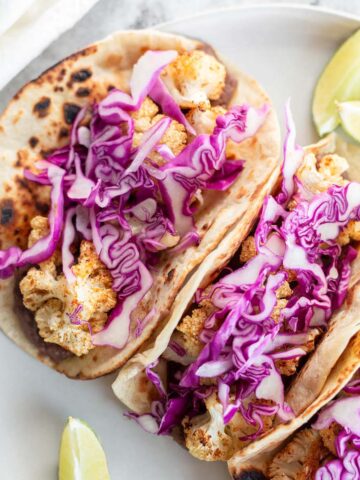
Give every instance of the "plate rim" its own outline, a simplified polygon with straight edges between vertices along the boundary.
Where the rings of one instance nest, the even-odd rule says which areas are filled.
[[[150,27],[145,27],[145,29],[153,29],[166,30],[173,25],[192,19],[196,19],[210,15],[220,13],[224,13],[236,11],[262,11],[266,10],[270,11],[274,10],[291,11],[310,12],[331,17],[336,17],[342,19],[355,21],[359,23],[359,29],[360,27],[360,14],[347,12],[328,7],[313,5],[305,5],[296,3],[292,4],[287,4],[276,2],[269,3],[261,3],[253,5],[249,4],[236,5],[232,5],[221,7],[211,8],[189,15],[184,15],[174,19],[158,23]]]

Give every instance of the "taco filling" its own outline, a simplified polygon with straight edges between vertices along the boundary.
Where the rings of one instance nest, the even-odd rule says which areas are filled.
[[[267,477],[271,480],[296,480],[307,479],[322,480],[326,479],[333,480],[346,478],[355,479],[360,475],[360,386],[359,373],[357,373],[335,400],[321,410],[315,422],[307,428],[301,430],[275,455],[268,468]]]
[[[216,282],[198,291],[189,310],[179,323],[166,350],[159,359],[146,368],[146,375],[153,386],[153,395],[157,395],[149,412],[137,412],[128,414],[152,433],[167,434],[180,429],[186,446],[192,455],[204,460],[227,460],[237,451],[281,422],[285,422],[294,417],[294,412],[286,400],[286,390],[329,327],[331,316],[344,302],[351,282],[351,265],[357,254],[356,245],[360,238],[360,184],[346,180],[347,161],[335,154],[315,153],[310,149],[305,150],[295,144],[295,130],[288,106],[287,110],[288,130],[285,144],[281,186],[266,199],[257,225],[241,246],[240,250],[220,274]]]
[[[244,166],[244,160],[236,156],[234,146],[255,135],[267,116],[270,107],[255,108],[248,105],[228,107],[217,103],[224,93],[227,72],[223,64],[213,56],[199,50],[179,54],[173,50],[155,51],[147,50],[133,67],[129,92],[113,89],[100,102],[87,105],[75,113],[69,144],[50,153],[25,172],[26,181],[50,192],[49,216],[35,216],[31,221],[31,230],[26,251],[14,246],[0,252],[0,277],[4,279],[13,275],[17,268],[28,268],[19,285],[25,307],[33,313],[39,335],[45,342],[57,345],[79,357],[85,355],[97,346],[108,345],[121,350],[133,338],[138,337],[153,314],[151,310],[130,329],[130,316],[151,288],[158,263],[164,252],[170,257],[200,242],[201,236],[195,225],[194,216],[201,207],[205,191],[225,191],[235,182]]]

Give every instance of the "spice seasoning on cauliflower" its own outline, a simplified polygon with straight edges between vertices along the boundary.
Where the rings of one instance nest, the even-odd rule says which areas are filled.
[[[297,172],[297,176],[305,188],[316,194],[328,190],[333,185],[337,185],[341,186],[345,185],[349,182],[344,179],[342,175],[349,167],[348,162],[343,158],[335,154],[331,154],[321,157],[317,157],[312,153],[305,155],[303,163]]]
[[[133,147],[138,147],[141,143],[143,134],[163,118],[166,116],[158,113],[159,109],[153,101],[147,97],[144,101],[140,109],[132,114],[134,121],[135,132],[133,138]],[[188,140],[188,136],[185,127],[177,121],[172,120],[168,128],[159,142],[160,145],[166,145],[176,157],[181,152],[187,144]],[[153,151],[148,156],[148,158],[160,166],[167,162],[158,152]]]
[[[298,368],[301,357],[296,357],[288,359],[279,359],[275,361],[275,365],[277,369],[281,375],[290,376],[296,373]],[[312,352],[315,348],[315,342],[317,338],[321,335],[321,330],[315,328],[308,330],[307,337],[307,342],[297,347],[300,348],[306,353]]]
[[[57,274],[57,253],[47,261],[40,264],[38,268],[32,267],[20,283],[20,287],[25,307],[34,312],[40,334],[46,342],[55,343],[78,356],[86,354],[94,347],[91,340],[91,334],[101,330],[107,321],[109,311],[116,306],[116,294],[112,289],[112,279],[110,273],[96,254],[94,245],[87,241],[82,241],[80,247],[80,253],[77,264],[72,267],[76,280],[73,285],[69,285],[66,280],[64,274]],[[35,217],[31,223],[33,229],[29,238],[29,246],[48,233],[47,219],[40,217]],[[76,320],[71,321],[76,311]]]
[[[199,337],[200,334],[204,327],[204,322],[216,309],[210,301],[205,300],[200,303],[199,308],[194,309],[191,313],[183,318],[177,327],[177,331],[181,332],[183,341],[183,345],[189,355],[196,358],[202,349],[203,345]]]
[[[322,443],[321,438],[318,432],[310,428],[301,431],[275,456],[269,468],[269,480],[304,480],[313,478],[317,470],[326,456],[327,452]]]
[[[276,294],[277,301],[275,306],[272,312],[271,317],[276,323],[278,323],[280,319],[281,312],[286,306],[288,302],[288,300],[287,300],[292,294],[293,293],[288,282],[284,281],[281,286],[277,289]]]
[[[348,244],[352,241],[360,241],[360,222],[352,220],[345,227],[339,235],[337,240],[341,246],[344,246]]]
[[[249,440],[245,438],[257,432],[258,426],[247,423],[241,413],[237,412],[231,420],[225,425],[223,419],[223,408],[214,392],[204,401],[206,408],[206,413],[192,418],[186,417],[182,424],[184,429],[185,443],[191,454],[196,457],[203,460],[212,461],[220,460],[225,461],[229,459],[235,451],[249,443]],[[274,416],[261,416],[264,426],[264,431],[268,431],[272,426]],[[261,404],[272,404],[262,399]]]
[[[244,263],[248,261],[252,258],[256,256],[257,252],[256,247],[255,240],[254,236],[248,236],[244,241],[241,246],[240,261],[240,262]]]
[[[213,56],[199,50],[195,50],[191,52],[186,52],[178,56],[162,73],[162,77],[171,95],[181,108],[192,108],[197,107],[206,108],[210,105],[210,101],[219,99],[224,89],[225,84],[226,70],[224,66]]]
[[[348,180],[344,179],[343,174],[348,170],[349,165],[346,159],[336,154],[329,154],[321,156],[316,156],[312,153],[305,155],[304,161],[297,174],[304,187],[314,193],[319,193],[327,190],[332,185],[337,185],[342,186],[348,184]],[[339,235],[338,240],[340,246],[344,246],[348,244],[352,241],[360,241],[360,221],[351,220],[344,228]]]
[[[342,429],[342,427],[338,424],[336,422],[332,422],[330,426],[328,428],[320,430],[319,431],[322,441],[325,447],[335,456],[337,455],[335,443],[335,441],[337,437]]]
[[[219,115],[223,115],[227,112],[223,107],[219,106],[209,106],[211,107],[203,108],[198,107],[190,109],[186,116],[189,122],[194,128],[197,134],[211,134],[216,126],[216,120]]]
[[[233,454],[233,445],[232,438],[225,431],[226,427],[223,421],[223,410],[222,406],[218,401],[214,393],[205,400],[207,412],[203,415],[190,419],[186,416],[182,423],[184,429],[185,441],[186,446],[192,455],[202,460],[212,461],[217,460],[227,460]]]
[[[135,131],[144,133],[146,131],[151,127],[151,122],[154,117],[159,113],[159,107],[148,97],[146,97],[138,110],[131,113],[132,119],[133,117],[134,123]]]

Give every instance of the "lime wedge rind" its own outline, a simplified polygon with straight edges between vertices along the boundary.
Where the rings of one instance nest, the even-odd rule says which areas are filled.
[[[339,117],[341,121],[341,125],[345,132],[355,141],[360,142],[360,101],[359,100],[355,101],[341,102],[336,102],[336,106],[339,114]]]

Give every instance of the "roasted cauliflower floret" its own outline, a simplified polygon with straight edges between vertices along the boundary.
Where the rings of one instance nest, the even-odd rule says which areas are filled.
[[[258,426],[253,426],[247,423],[240,412],[237,412],[228,424],[224,425],[223,416],[223,408],[215,393],[205,399],[206,413],[190,419],[187,416],[183,421],[186,446],[192,455],[200,459],[210,461],[222,460],[223,461],[227,460],[232,456],[234,452],[247,445],[249,441],[243,438],[254,433],[258,430]],[[264,432],[270,430],[273,424],[273,420],[274,416],[262,416]],[[254,400],[262,404],[271,404],[271,402],[263,400]]]
[[[214,129],[216,124],[216,120],[219,115],[223,115],[227,112],[223,107],[219,106],[213,106],[215,107],[203,108],[194,108],[189,111],[186,115],[189,122],[194,128],[197,134],[211,134]]]
[[[242,244],[241,249],[240,258],[240,262],[244,263],[248,261],[257,255],[256,245],[255,242],[255,238],[252,236],[248,236],[244,241]]]
[[[107,315],[99,315],[113,309],[116,304],[116,294],[112,289],[112,278],[109,272],[96,253],[93,243],[86,241],[81,241],[80,254],[77,264],[72,267],[73,272],[77,278],[74,287],[72,287],[74,297],[72,301],[75,308],[80,305],[83,306],[79,316],[83,322],[88,321],[92,318],[92,327],[95,332],[100,330],[107,318]]]
[[[279,322],[281,314],[281,312],[286,306],[288,302],[288,300],[287,299],[279,298],[271,314],[271,318],[277,323]]]
[[[37,216],[30,221],[31,230],[28,239],[28,247],[32,247],[37,241],[49,234],[49,230],[50,231],[47,217]],[[52,257],[42,263],[42,269],[43,271],[47,270],[51,271],[55,271],[57,266],[61,263],[61,258],[60,251],[56,250]]]
[[[234,451],[236,451],[244,447],[251,442],[248,440],[244,439],[244,437],[255,434],[258,430],[258,425],[252,425],[248,423],[240,412],[237,412],[228,424],[227,423],[226,431],[232,439]],[[274,415],[262,415],[261,418],[263,425],[263,432],[267,432],[272,428],[274,419]],[[272,401],[264,400],[260,400],[255,397],[256,396],[252,396],[247,399],[247,403],[252,402],[256,404],[267,405],[273,405]]]
[[[49,228],[48,219],[45,217],[40,216],[36,216],[31,220],[30,224],[32,229],[29,235],[28,242],[28,247],[30,247],[34,245],[37,241],[46,236],[49,232]]]
[[[332,422],[328,428],[319,431],[322,441],[325,447],[335,456],[337,455],[335,443],[335,441],[342,428],[340,425],[335,422]]]
[[[182,423],[184,429],[185,443],[186,447],[192,455],[202,460],[211,461],[221,460],[225,461],[233,454],[233,446],[231,437],[225,431],[225,426],[223,420],[223,410],[222,406],[218,401],[214,393],[205,400],[207,411],[205,414],[190,419],[186,416]]]
[[[188,138],[185,127],[173,119],[170,124],[159,143],[167,146],[175,156],[181,152],[187,144]],[[136,127],[133,139],[133,146],[138,147],[141,143],[144,132],[153,126],[165,116],[161,114],[156,114],[150,121],[148,127],[144,130],[137,130]],[[148,155],[151,160],[159,165],[165,164],[167,160],[157,152],[153,151]]]
[[[301,357],[294,357],[296,358],[276,360],[275,365],[277,369],[281,375],[290,376],[296,373],[298,366]],[[315,347],[315,342],[316,338],[320,335],[320,330],[313,328],[308,331],[307,336],[307,340],[305,344],[298,346],[302,349],[307,353],[313,351]]]
[[[277,290],[276,293],[276,298],[281,299],[285,298],[289,298],[292,294],[292,290],[290,287],[289,283],[286,281],[285,280]]]
[[[336,154],[327,154],[319,158],[317,162],[317,169],[324,179],[328,179],[334,181],[332,183],[343,182],[342,175],[349,169],[349,165],[346,159]]]
[[[219,99],[223,91],[225,84],[226,70],[224,66],[211,55],[199,50],[195,50],[181,54],[162,73],[162,77],[170,93],[181,108],[189,108],[200,107],[205,108],[210,105],[210,100],[215,100]]]
[[[226,114],[226,109],[220,106],[210,106],[208,107],[202,106],[196,108],[192,108],[186,115],[189,122],[193,127],[197,134],[212,134],[214,129],[216,126],[216,119],[220,116]],[[225,153],[227,159],[237,159],[242,158],[242,154],[240,152],[241,148],[238,143],[230,139],[228,139],[226,143],[226,149]]]
[[[68,322],[64,322],[64,318],[63,303],[57,299],[50,299],[41,306],[35,313],[35,319],[39,329],[39,334],[44,338],[46,342],[57,344],[79,356],[89,352],[93,347],[88,329],[81,325],[69,325]]]
[[[205,300],[199,304],[199,308],[194,309],[191,313],[183,318],[177,327],[177,331],[182,333],[184,347],[189,355],[197,357],[203,347],[203,345],[199,338],[199,336],[204,327],[204,323],[209,316],[214,312],[215,308],[210,301]]]
[[[35,320],[38,326],[40,334],[46,342],[55,343],[78,356],[88,353],[93,347],[91,340],[91,334],[101,330],[106,323],[108,311],[116,306],[116,294],[112,289],[112,279],[110,273],[98,257],[93,244],[87,241],[82,241],[80,248],[80,253],[77,264],[72,267],[76,279],[74,283],[69,286],[63,273],[58,275],[55,262],[55,256],[40,264],[38,268],[32,267],[20,283],[20,289],[23,296],[23,302],[26,307],[35,313]],[[45,222],[39,219],[35,223],[33,220],[34,231],[29,238],[29,244],[39,239],[40,230],[46,234]]]
[[[138,110],[133,112],[131,115],[134,121],[135,132],[144,132],[150,128],[152,120],[158,113],[159,109],[155,102],[154,102],[148,97],[146,97]]]
[[[307,189],[316,194],[325,191],[332,185],[344,185],[348,182],[341,175],[348,169],[349,165],[345,159],[335,154],[331,154],[324,156],[319,159],[312,153],[310,153],[304,156],[304,160],[301,166],[297,171],[297,175],[300,180]]]
[[[315,473],[321,464],[322,459],[326,456],[326,451],[322,444],[321,438],[318,432],[312,429],[305,429],[297,433],[294,438],[274,457],[269,467],[268,472],[269,480],[306,480],[314,478]]]
[[[173,120],[160,141],[160,144],[164,144],[168,146],[174,155],[177,155],[183,150],[187,143],[187,135],[185,127],[177,121]],[[160,114],[153,117],[152,125],[156,124],[160,120],[165,116]]]
[[[353,220],[349,222],[349,223],[338,236],[338,241],[341,246],[344,246],[348,244],[352,241],[360,241],[360,221],[355,221]]]
[[[276,293],[277,302],[272,312],[271,317],[276,323],[278,323],[280,319],[281,312],[286,306],[288,302],[288,298],[290,297],[292,293],[292,289],[290,287],[289,283],[285,280],[277,290]]]

